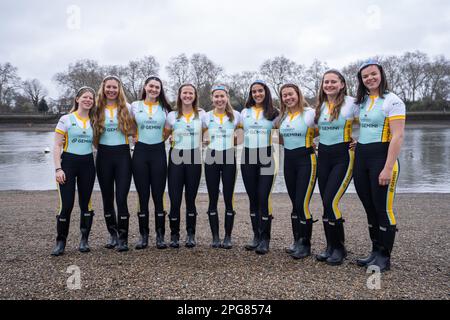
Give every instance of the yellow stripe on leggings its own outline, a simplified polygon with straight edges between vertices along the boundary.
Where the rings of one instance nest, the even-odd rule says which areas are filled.
[[[394,202],[396,186],[398,181],[399,171],[399,165],[398,158],[396,162],[395,162],[392,174],[390,183],[388,187],[386,206],[387,207],[386,209],[391,226],[392,225],[396,225],[396,219],[393,210],[393,202]]]
[[[316,175],[317,162],[315,153],[314,153],[310,155],[311,161],[311,171],[310,178],[306,194],[303,205],[306,219],[308,220],[311,219],[311,215],[309,207],[310,202],[313,191],[314,190]]]
[[[92,205],[92,196],[89,200],[88,205],[88,211],[92,211],[93,210]]]
[[[272,215],[273,210],[272,203],[272,193],[277,175],[278,171],[278,164],[277,157],[274,155],[276,154],[275,149],[273,153],[272,153],[275,164],[275,166],[273,178],[272,184],[268,199],[268,203],[269,215]]]
[[[340,200],[348,186],[352,178],[353,167],[354,161],[354,151],[350,150],[349,151],[349,157],[350,159],[346,174],[337,193],[334,198],[332,204],[334,214],[336,219],[338,220],[342,218],[342,215],[338,207],[338,204]]]

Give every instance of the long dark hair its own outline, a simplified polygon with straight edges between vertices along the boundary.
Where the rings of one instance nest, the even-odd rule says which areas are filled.
[[[275,108],[274,108],[270,90],[266,84],[264,82],[260,81],[256,81],[251,84],[247,100],[244,107],[249,108],[255,106],[256,104],[255,100],[253,99],[252,92],[252,87],[256,84],[263,86],[265,93],[265,97],[263,103],[264,116],[266,119],[271,121],[277,117],[279,113],[277,109]]]
[[[316,105],[315,119],[314,120],[316,124],[317,124],[321,114],[321,108],[324,102],[329,100],[328,99],[327,95],[324,91],[323,86],[324,79],[327,74],[334,74],[339,77],[340,81],[344,83],[344,87],[339,91],[336,101],[336,103],[332,111],[330,118],[330,122],[338,118],[339,116],[342,105],[345,103],[345,97],[347,94],[347,86],[346,81],[343,75],[337,70],[332,69],[325,72],[322,78]]]
[[[157,100],[162,107],[168,112],[172,111],[172,107],[171,106],[168,102],[166,97],[162,81],[156,76],[149,76],[145,81],[141,91],[141,100],[145,100],[147,94],[145,88],[148,83],[152,80],[153,80],[157,81],[160,85],[160,93],[157,99]]]
[[[363,103],[366,99],[367,95],[369,95],[369,91],[366,87],[363,82],[362,75],[362,71],[368,67],[373,65],[377,66],[380,72],[381,76],[381,80],[379,88],[379,92],[380,98],[384,98],[384,94],[387,94],[389,91],[389,87],[384,69],[383,68],[380,64],[370,64],[361,68],[358,72],[357,76],[358,82],[357,95],[355,103],[359,105]]]

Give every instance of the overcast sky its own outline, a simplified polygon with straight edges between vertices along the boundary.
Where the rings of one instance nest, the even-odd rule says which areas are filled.
[[[147,55],[154,55],[161,66],[161,76],[165,76],[164,68],[169,58],[185,52],[188,56],[194,53],[203,53],[230,73],[257,69],[265,59],[283,55],[301,64],[308,65],[316,58],[327,62],[329,66],[339,68],[354,60],[376,55],[402,54],[407,51],[421,50],[432,56],[442,54],[449,56],[450,48],[450,0],[348,0],[332,1],[302,0],[148,0],[110,1],[45,0],[35,1],[15,0],[0,2],[0,63],[10,62],[19,69],[21,79],[38,78],[48,88],[52,97],[56,99],[57,93],[52,77],[55,73],[66,70],[69,64],[81,59],[95,59],[102,65],[116,64],[123,65]]]

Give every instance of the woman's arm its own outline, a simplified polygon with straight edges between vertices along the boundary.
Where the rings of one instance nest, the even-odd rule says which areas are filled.
[[[66,180],[65,174],[63,170],[61,168],[61,153],[63,144],[64,136],[60,133],[56,132],[55,135],[53,151],[53,157],[55,168],[55,173],[56,181],[61,184],[64,184]]]
[[[384,167],[379,176],[379,185],[382,186],[388,185],[391,179],[393,168],[398,157],[399,156],[404,137],[405,120],[401,119],[397,119],[399,120],[394,120],[389,122],[392,138],[389,146],[387,158]]]

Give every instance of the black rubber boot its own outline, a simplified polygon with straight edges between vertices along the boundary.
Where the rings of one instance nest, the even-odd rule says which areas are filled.
[[[166,244],[164,239],[165,235],[165,222],[166,212],[156,213],[155,211],[155,221],[156,241],[156,245],[157,249],[165,249],[167,248],[167,244]]]
[[[66,218],[62,218],[60,215],[56,216],[57,220],[57,232],[56,245],[51,254],[53,256],[59,256],[64,254],[64,252],[66,244],[66,240],[68,235],[70,220]]]
[[[311,246],[312,226],[313,224],[312,219],[309,219],[304,221],[300,221],[300,229],[299,238],[298,242],[299,244],[295,252],[294,252],[290,255],[295,259],[301,259],[311,255]]]
[[[113,249],[117,246],[118,242],[118,235],[116,217],[115,211],[110,213],[105,213],[104,215],[107,229],[110,234],[110,238],[105,247],[109,249]]]
[[[188,248],[192,248],[196,246],[195,236],[196,226],[196,219],[197,213],[193,212],[195,213],[187,213],[186,216],[186,224],[187,236],[185,246]]]
[[[365,258],[357,259],[356,261],[357,265],[361,267],[365,267],[370,264],[374,260],[379,249],[378,240],[377,240],[379,227],[375,226],[369,225],[369,234],[371,239],[372,245],[372,250],[370,254]]]
[[[291,215],[291,221],[293,236],[294,240],[292,244],[287,248],[285,248],[285,252],[289,254],[291,254],[295,252],[298,248],[299,244],[298,242],[299,238],[299,234],[300,226],[299,222],[300,220],[296,213],[292,212]]]
[[[89,244],[88,243],[88,239],[93,221],[94,211],[89,211],[81,214],[80,221],[80,227],[81,239],[79,247],[79,251],[83,253],[90,252]]]
[[[251,213],[250,215],[252,227],[254,235],[253,239],[249,244],[245,245],[245,249],[250,251],[255,250],[258,246],[261,238],[260,231],[260,218],[258,213]]]
[[[149,229],[149,215],[148,211],[143,213],[141,212],[137,214],[138,216],[139,229],[140,235],[140,239],[137,244],[136,243],[135,249],[139,250],[144,249],[148,247]]]
[[[175,218],[169,216],[170,221],[171,237],[171,241],[169,246],[172,248],[179,248],[180,230],[180,222],[179,218],[175,217]]]
[[[343,220],[338,220],[336,221],[329,221],[331,244],[333,250],[331,256],[326,259],[326,264],[335,266],[342,264],[347,255],[347,252],[344,244],[345,238],[344,231]]]
[[[395,237],[397,230],[396,226],[392,226],[384,227],[380,226],[379,229],[378,239],[379,241],[379,249],[374,260],[367,267],[377,266],[381,272],[390,270],[390,258],[394,243]]]
[[[119,215],[118,220],[119,218],[118,225],[118,241],[117,250],[120,252],[124,252],[129,250],[128,245],[128,239],[129,219],[129,214],[122,214],[124,215]]]
[[[212,240],[211,247],[214,248],[219,248],[220,246],[219,227],[219,220],[217,211],[207,212],[209,218],[209,222],[212,234]]]
[[[274,218],[270,215],[268,216],[263,216],[261,220],[261,226],[260,230],[261,239],[255,251],[258,254],[262,254],[260,255],[266,254],[269,252],[269,248],[271,233],[271,228],[272,218]]]
[[[331,256],[332,252],[331,240],[330,233],[330,229],[329,222],[327,218],[323,218],[323,224],[326,241],[327,245],[326,244],[326,249],[322,252],[320,254],[316,255],[316,259],[319,261],[323,262],[325,261]]]
[[[236,213],[234,211],[230,211],[225,213],[225,236],[222,244],[221,247],[225,249],[231,249],[232,247],[231,235],[233,230],[234,218]]]

